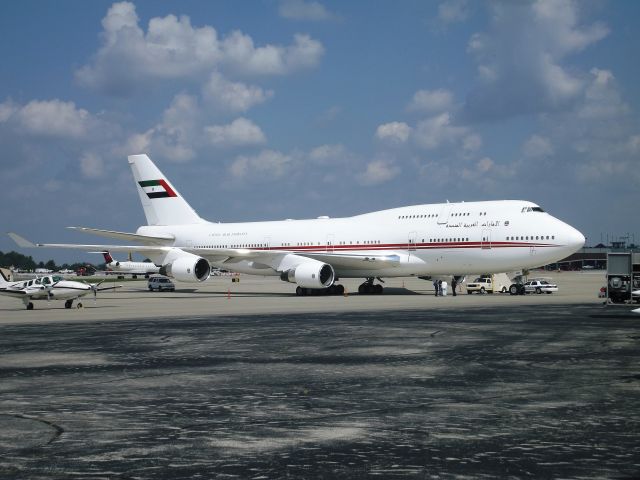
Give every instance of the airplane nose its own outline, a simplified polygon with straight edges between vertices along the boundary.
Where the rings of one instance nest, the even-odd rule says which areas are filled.
[[[566,226],[568,227],[567,236],[567,245],[573,247],[576,251],[584,246],[586,240],[583,234],[579,231],[571,226]]]

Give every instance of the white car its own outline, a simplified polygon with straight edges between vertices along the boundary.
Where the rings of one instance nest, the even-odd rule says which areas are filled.
[[[148,281],[148,288],[150,292],[155,290],[159,291],[166,290],[171,291],[175,291],[175,284],[167,277],[156,276],[154,277],[150,277]]]
[[[546,293],[550,294],[559,290],[556,284],[552,284],[545,280],[531,280],[524,284],[525,289],[525,293],[535,293],[539,294]]]

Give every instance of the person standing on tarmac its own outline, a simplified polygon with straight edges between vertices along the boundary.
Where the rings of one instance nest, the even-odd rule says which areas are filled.
[[[456,291],[457,285],[457,280],[455,276],[453,276],[452,279],[451,284],[452,288],[452,292],[453,296],[455,296],[457,295]]]
[[[433,282],[435,293],[436,298],[439,294],[439,285],[437,280],[434,280]]]

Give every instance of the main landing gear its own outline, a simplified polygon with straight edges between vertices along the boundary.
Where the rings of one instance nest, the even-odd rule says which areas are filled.
[[[374,284],[374,278],[370,277],[363,283],[358,287],[359,294],[367,295],[368,294],[383,294],[383,289],[382,285],[378,284]],[[382,281],[381,279],[378,280]]]
[[[70,309],[72,307],[73,301],[72,299],[67,299],[69,300],[66,300],[64,305],[66,309]]]
[[[32,302],[28,302],[26,305],[26,309],[29,310],[33,310],[34,308],[34,306]]]
[[[330,287],[321,289],[313,289],[297,286],[296,289],[296,296],[327,295],[344,295],[344,286],[342,285],[333,284]]]

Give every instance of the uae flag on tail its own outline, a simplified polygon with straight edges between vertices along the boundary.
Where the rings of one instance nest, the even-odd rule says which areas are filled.
[[[155,198],[176,197],[177,195],[167,183],[163,178],[158,180],[150,180],[142,181],[138,182],[140,186],[149,198]]]

